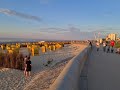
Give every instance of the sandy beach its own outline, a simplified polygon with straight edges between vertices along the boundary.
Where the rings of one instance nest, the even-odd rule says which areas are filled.
[[[63,70],[65,66],[69,61],[70,60],[76,55],[83,50],[86,46],[84,45],[77,44],[74,44],[66,46],[65,47],[59,50],[48,52],[45,53],[40,55],[41,56],[33,56],[31,57],[32,65],[32,69],[31,76],[27,78],[24,76],[23,71],[12,69],[4,68],[0,69],[0,84],[1,90],[45,90],[49,88],[49,87],[55,80],[59,75],[62,70]],[[44,66],[48,63],[46,62],[50,59],[52,59],[53,60],[51,64],[47,66]]]

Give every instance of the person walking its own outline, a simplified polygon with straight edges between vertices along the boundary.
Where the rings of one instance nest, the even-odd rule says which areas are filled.
[[[107,46],[107,53],[111,52],[110,51],[110,43],[108,41]]]
[[[99,51],[100,45],[101,44],[97,41],[96,45],[97,49],[97,51]]]
[[[111,49],[111,53],[115,52],[114,51],[114,48],[113,48],[115,44],[116,43],[112,40],[110,43]]]
[[[30,56],[29,56],[26,62],[26,77],[30,76],[31,74],[31,65]]]
[[[103,42],[103,50],[105,53],[106,49],[106,42]]]
[[[89,45],[91,48],[92,50],[92,42],[88,40],[89,41]]]

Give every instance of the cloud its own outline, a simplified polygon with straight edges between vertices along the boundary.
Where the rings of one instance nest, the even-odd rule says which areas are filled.
[[[95,39],[95,36],[94,35],[98,36],[98,33],[100,33],[100,37],[99,35],[100,38],[105,38],[107,34],[108,35],[110,33],[116,33],[117,29],[117,28],[114,28],[110,29],[110,27],[91,27],[91,29],[90,29],[86,27],[85,29],[76,27],[77,26],[70,26],[72,27],[64,28],[53,28],[55,27],[51,28],[42,28],[37,31],[40,32],[45,35],[46,35],[51,38],[52,36],[57,37],[62,37],[60,38],[64,37],[66,39],[71,39],[72,41],[72,39],[76,40],[87,39]],[[115,29],[115,31],[113,30]]]
[[[40,19],[39,17],[26,14],[18,12],[13,10],[0,8],[0,13],[11,16],[15,16],[26,19],[38,21],[41,21],[41,17]]]
[[[98,36],[99,31],[100,32],[100,36],[98,37],[102,38],[105,38],[107,34],[112,33],[116,33],[116,30],[119,30],[119,28],[115,28],[113,27],[111,31],[110,27],[101,27],[103,28],[97,27],[99,28],[95,27],[91,27],[91,30],[88,30],[90,29],[86,27],[84,28],[79,28],[75,26],[73,26],[71,27],[64,28],[56,27],[40,28],[36,30],[33,31],[35,32],[31,32],[29,31],[25,33],[24,32],[18,33],[20,32],[15,33],[9,32],[11,33],[6,32],[8,33],[0,33],[0,37],[8,36],[9,37],[17,37],[21,38],[19,37],[29,38],[44,39],[49,39],[53,40],[51,39],[56,40],[54,39],[58,40],[56,39],[63,40],[86,40],[95,39],[95,35],[94,35],[95,33],[97,38]]]
[[[43,34],[41,35],[48,36],[50,38],[54,38],[52,37],[57,38],[59,37],[59,39],[75,40],[88,39],[93,39],[94,38],[94,34],[93,31],[88,32],[90,31],[81,31],[80,28],[78,28],[74,26],[66,28],[53,28],[55,27],[51,28],[41,28],[38,30],[37,31],[37,32]]]
[[[71,26],[73,27],[63,28],[56,28],[58,27],[54,28],[56,27],[46,28],[41,28],[36,31],[40,32],[38,31],[42,32],[53,33],[62,34],[67,33],[71,33],[78,32],[79,34],[80,30],[81,29]]]

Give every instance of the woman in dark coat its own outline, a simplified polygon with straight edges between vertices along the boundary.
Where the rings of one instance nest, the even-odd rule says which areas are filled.
[[[31,72],[31,64],[30,57],[28,57],[28,60],[26,62],[26,76],[30,76]]]

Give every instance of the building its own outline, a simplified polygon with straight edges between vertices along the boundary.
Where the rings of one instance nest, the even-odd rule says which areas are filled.
[[[112,33],[110,34],[106,37],[106,41],[112,40],[116,40],[117,38],[117,34]]]

